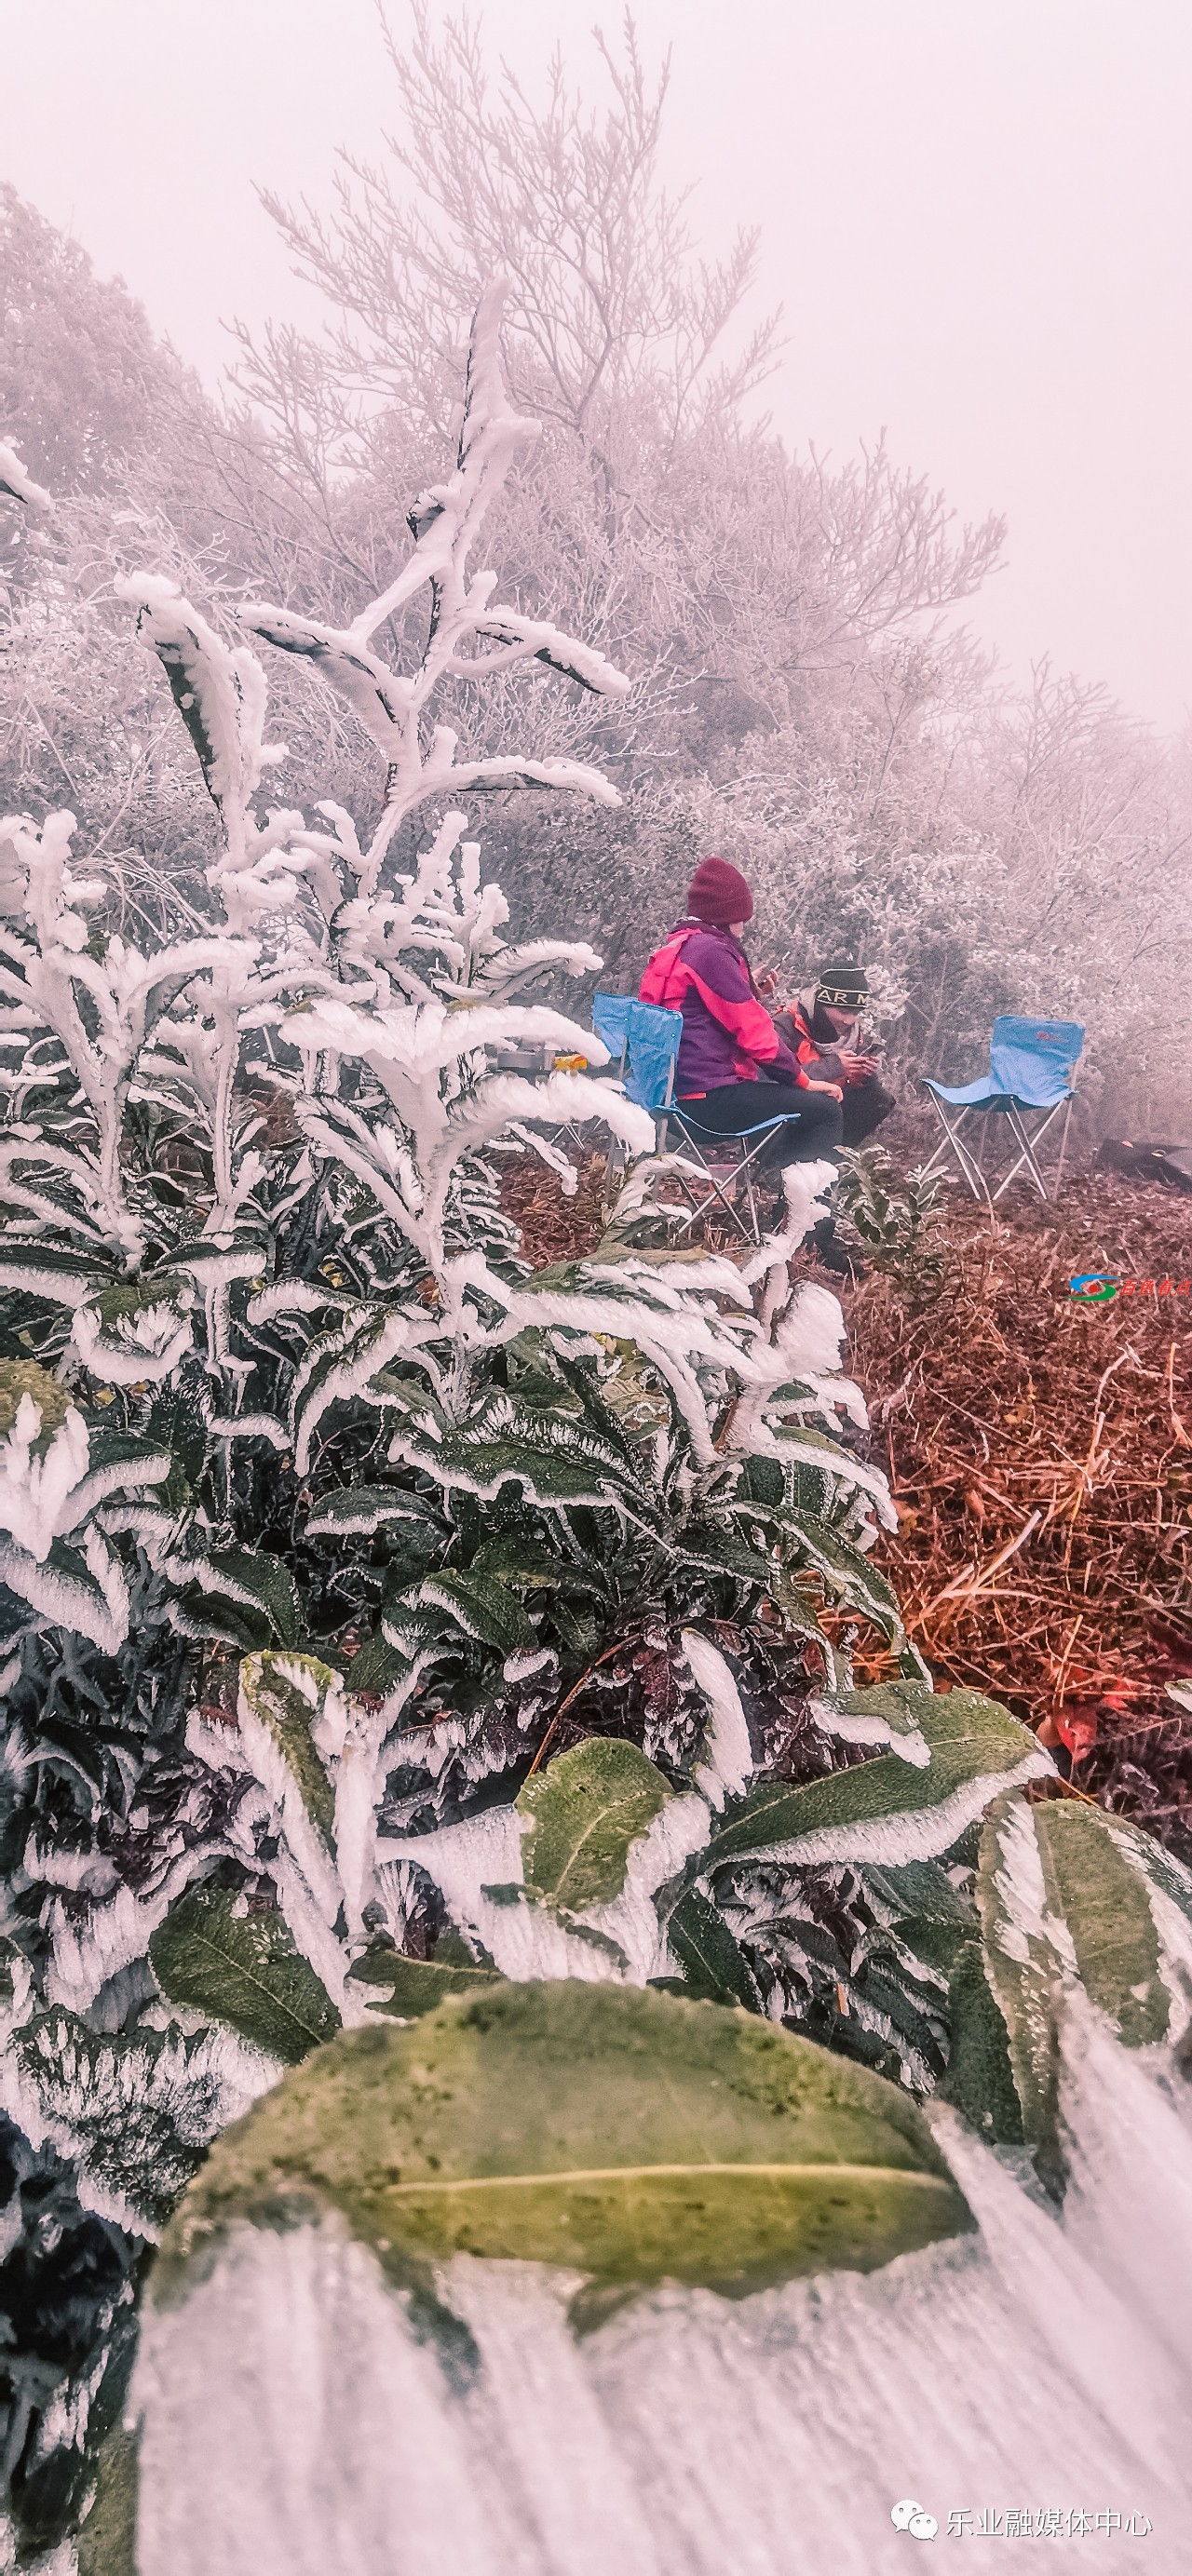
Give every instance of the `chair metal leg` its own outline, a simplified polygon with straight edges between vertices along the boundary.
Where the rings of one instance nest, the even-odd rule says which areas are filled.
[[[736,1207],[702,1158],[698,1165],[686,1165],[686,1171],[704,1186],[705,1194],[702,1200],[696,1200],[689,1186],[680,1156],[677,1176],[691,1204],[692,1214],[685,1222],[685,1229],[698,1215],[706,1215],[712,1201],[718,1202],[728,1222],[748,1241],[753,1240]]]
[[[1056,1103],[1048,1112],[1032,1136],[1025,1127],[1021,1113],[1014,1107],[1007,1112],[1007,1123],[1022,1149],[994,1193],[994,1200],[999,1199],[1015,1176],[1025,1165],[1042,1200],[1046,1203],[1049,1195],[1045,1179],[1037,1159],[1036,1148],[1059,1112],[1060,1103]]]
[[[928,1173],[946,1162],[950,1153],[954,1156],[971,1195],[978,1200],[987,1195],[979,1168],[959,1134],[959,1119],[955,1127],[950,1123],[942,1106],[935,1094],[928,1094],[944,1132],[946,1142],[937,1150],[937,1154],[926,1167]]]
[[[1060,1151],[1055,1179],[1053,1195],[1058,1196],[1061,1186],[1073,1105],[1073,1095],[1069,1093],[1061,1140]]]

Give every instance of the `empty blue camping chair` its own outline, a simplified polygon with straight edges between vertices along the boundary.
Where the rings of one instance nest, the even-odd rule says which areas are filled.
[[[1062,1176],[1074,1091],[1074,1075],[1085,1037],[1082,1024],[1007,1014],[995,1019],[990,1041],[990,1073],[965,1086],[949,1087],[927,1076],[922,1080],[944,1130],[944,1140],[924,1169],[934,1172],[952,1153],[973,1196],[991,1198],[983,1168],[986,1128],[977,1153],[961,1130],[967,1121],[994,1113],[1001,1114],[1019,1151],[991,1196],[997,1200],[1024,1167],[1044,1201],[1050,1194],[1037,1151],[1053,1122],[1063,1113],[1059,1159],[1052,1186],[1053,1193]]]
[[[682,1149],[675,1159],[675,1176],[688,1201],[688,1211],[679,1231],[684,1231],[717,1205],[731,1226],[755,1246],[762,1238],[755,1186],[756,1167],[776,1129],[790,1122],[792,1112],[758,1119],[734,1134],[700,1127],[697,1102],[686,1108],[673,1102],[675,1070],[682,1029],[682,1015],[620,995],[595,995],[593,1002],[593,1028],[614,1056],[618,1056],[627,1096],[655,1116],[656,1152],[666,1153],[671,1126]],[[759,1107],[763,1105],[765,1086],[758,1084]]]

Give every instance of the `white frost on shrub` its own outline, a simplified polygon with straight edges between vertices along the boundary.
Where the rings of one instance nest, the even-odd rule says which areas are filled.
[[[72,1348],[87,1369],[114,1384],[158,1383],[169,1376],[187,1351],[194,1346],[190,1321],[165,1301],[105,1322],[93,1309],[82,1305],[75,1312],[72,1330]]]
[[[755,1768],[747,1725],[737,1686],[727,1662],[715,1644],[697,1631],[683,1630],[682,1642],[689,1668],[710,1709],[704,1760],[694,1773],[695,1782],[709,1805],[719,1812],[727,1795],[740,1795],[749,1785]]]
[[[34,480],[24,465],[16,447],[10,442],[0,441],[0,492],[29,506],[52,510],[54,506],[51,494]]]

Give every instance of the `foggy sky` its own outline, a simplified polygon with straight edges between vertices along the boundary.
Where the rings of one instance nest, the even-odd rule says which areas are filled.
[[[763,225],[762,303],[783,302],[790,345],[767,399],[785,436],[842,455],[887,427],[894,456],[941,481],[961,516],[1003,510],[1010,519],[1009,565],[972,608],[972,623],[1019,679],[1041,654],[1093,678],[1166,727],[1192,706],[1189,283],[1192,266],[1192,16],[1179,0],[833,0],[634,0],[647,59],[675,46],[667,177],[698,182],[692,222],[713,250],[743,221]],[[224,356],[221,316],[314,318],[253,195],[254,180],[326,204],[337,142],[373,153],[391,105],[373,0],[201,0],[183,12],[153,0],[0,0],[0,172],[144,301],[153,324],[213,381]],[[488,34],[528,81],[555,39],[597,87],[589,21],[616,28],[620,8],[487,0]]]

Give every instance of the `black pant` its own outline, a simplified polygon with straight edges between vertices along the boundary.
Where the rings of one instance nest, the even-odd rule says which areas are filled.
[[[676,1101],[674,1114],[679,1121],[688,1122],[694,1142],[705,1147],[718,1137],[733,1136],[777,1117],[788,1121],[774,1129],[760,1160],[766,1169],[781,1169],[789,1164],[832,1157],[842,1142],[842,1113],[840,1104],[829,1096],[790,1085],[759,1080],[720,1087],[691,1102]],[[746,1137],[747,1146],[757,1143],[757,1137]]]
[[[857,1148],[896,1107],[895,1097],[885,1090],[877,1074],[867,1076],[861,1083],[844,1087],[842,1116],[843,1122],[842,1144],[847,1148]]]

